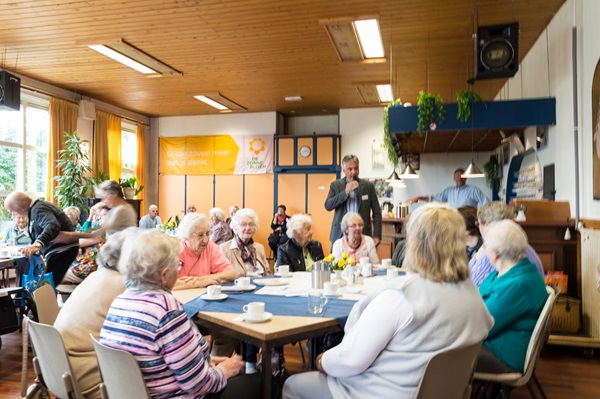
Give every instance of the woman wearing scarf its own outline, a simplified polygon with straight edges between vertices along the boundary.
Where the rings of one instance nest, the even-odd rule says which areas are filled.
[[[270,269],[266,257],[264,247],[262,244],[253,241],[253,237],[258,228],[258,217],[255,211],[249,208],[245,208],[235,213],[231,221],[231,227],[234,233],[234,238],[220,245],[220,250],[232,264],[236,271],[237,277],[244,276],[257,276],[270,274]]]
[[[358,213],[352,212],[346,213],[341,222],[341,228],[344,233],[342,238],[335,241],[332,248],[332,252],[336,259],[341,258],[344,252],[358,261],[363,257],[368,257],[372,265],[379,264],[379,260],[375,244],[372,238],[362,234],[364,223],[362,218]]]
[[[278,207],[277,213],[274,216],[271,224],[271,228],[273,232],[268,238],[268,244],[271,249],[273,254],[276,254],[279,246],[285,243],[288,239],[286,232],[287,230],[287,223],[290,217],[286,213],[286,206],[281,204]]]

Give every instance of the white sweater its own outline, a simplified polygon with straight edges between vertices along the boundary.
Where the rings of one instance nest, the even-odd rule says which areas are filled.
[[[341,344],[326,352],[322,358],[322,366],[328,375],[328,386],[334,398],[413,398],[428,361],[439,352],[476,343],[484,339],[493,325],[493,320],[474,285],[469,279],[459,283],[436,283],[425,279],[414,273],[393,280],[383,288],[359,302],[353,307],[345,327],[345,336]]]

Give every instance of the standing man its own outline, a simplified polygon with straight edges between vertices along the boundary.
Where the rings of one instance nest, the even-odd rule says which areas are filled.
[[[158,214],[158,207],[155,205],[150,205],[148,210],[148,214],[141,218],[139,223],[139,227],[146,229],[153,229],[157,227],[157,226],[161,226],[162,222]]]
[[[374,186],[371,182],[359,179],[359,158],[355,155],[350,154],[345,156],[342,161],[342,169],[345,177],[331,182],[330,189],[325,204],[325,210],[330,211],[335,210],[330,235],[330,241],[333,242],[342,237],[341,220],[346,213],[351,211],[359,213],[363,219],[364,223],[363,233],[372,237],[377,246],[381,240],[382,226],[382,216],[380,206]],[[373,227],[371,224],[371,216],[373,220]]]
[[[48,272],[52,272],[55,286],[60,283],[69,267],[77,255],[79,249],[78,245],[51,242],[58,236],[61,231],[73,232],[74,228],[68,217],[57,205],[40,199],[34,200],[23,192],[13,192],[5,198],[4,205],[7,210],[18,216],[29,219],[29,235],[34,243],[21,248],[20,252],[29,258],[40,250],[46,258]]]
[[[194,213],[196,212],[196,208],[194,204],[188,204],[186,210],[186,214],[189,213]]]
[[[489,198],[477,187],[466,184],[466,178],[461,177],[465,169],[459,168],[454,171],[454,178],[455,186],[451,186],[436,194],[431,196],[417,196],[409,200],[411,203],[418,202],[419,200],[427,202],[432,201],[446,202],[452,207],[457,209],[462,206],[469,206],[477,208],[490,202]]]

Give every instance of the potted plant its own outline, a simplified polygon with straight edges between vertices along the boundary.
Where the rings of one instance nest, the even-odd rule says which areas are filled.
[[[95,198],[101,198],[101,196],[99,192],[98,191],[98,187],[101,183],[110,179],[109,175],[101,170],[98,173],[96,178],[92,178],[91,180],[93,184],[94,194]]]
[[[440,95],[422,91],[420,91],[417,102],[418,118],[417,130],[420,134],[426,130],[436,130],[438,124],[442,124],[445,119],[445,109],[443,101]]]
[[[394,140],[389,132],[389,109],[392,107],[400,106],[402,103],[401,99],[396,99],[391,102],[385,107],[384,112],[383,122],[384,126],[384,130],[383,145],[386,151],[389,162],[391,163],[395,170],[399,163],[398,153],[396,150],[397,140]]]
[[[55,189],[55,197],[60,207],[75,206],[80,208],[84,208],[86,195],[88,191],[92,187],[93,183],[90,177],[92,170],[87,164],[88,154],[83,144],[89,142],[77,136],[77,132],[71,133],[64,132],[65,136],[64,149],[58,150],[59,158],[57,164],[60,174],[53,179],[57,181],[57,186]]]
[[[473,102],[481,102],[483,101],[480,95],[472,89],[468,89],[457,92],[457,120],[458,120],[464,123],[468,121],[469,117],[471,116],[472,106]]]
[[[125,199],[133,199],[145,188],[142,184],[138,189],[136,186],[138,182],[137,178],[134,176],[127,178],[121,178],[119,181],[120,186],[123,188]]]
[[[492,154],[487,162],[483,166],[484,171],[486,180],[486,184],[491,190],[499,188],[501,178],[502,168],[496,155]]]

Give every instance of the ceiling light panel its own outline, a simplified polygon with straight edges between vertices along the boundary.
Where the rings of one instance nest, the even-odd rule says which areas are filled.
[[[358,20],[354,22],[357,33],[365,58],[380,58],[384,57],[384,52],[379,25],[377,19],[370,19],[366,20]]]
[[[222,112],[241,111],[246,111],[245,108],[217,92],[213,92],[211,93],[200,93],[192,95],[197,99],[207,104],[216,108]]]

